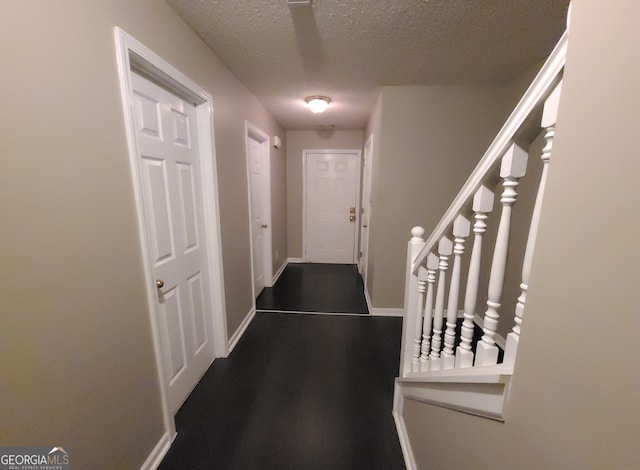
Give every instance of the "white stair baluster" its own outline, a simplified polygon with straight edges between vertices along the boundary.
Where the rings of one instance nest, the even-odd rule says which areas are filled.
[[[503,179],[504,190],[501,196],[502,209],[494,251],[489,280],[487,307],[484,318],[483,333],[482,340],[478,343],[475,360],[475,366],[496,365],[498,358],[498,348],[495,343],[495,336],[497,329],[504,281],[509,243],[512,206],[516,202],[518,181],[526,173],[527,152],[514,143],[510,147],[502,158],[500,175]]]
[[[545,189],[549,162],[551,154],[561,88],[560,83],[546,101],[544,107],[541,125],[545,130],[546,143],[541,156],[543,167],[535,203],[532,215],[522,269],[521,294],[518,299],[515,309],[515,323],[512,332],[508,334],[505,349],[504,363],[514,363],[516,356],[525,306],[531,268]]]
[[[421,345],[423,334],[423,319],[422,317],[424,309],[424,297],[426,289],[427,275],[427,270],[424,266],[420,266],[418,270],[418,284],[417,288],[418,294],[418,299],[416,305],[416,317],[415,336],[413,350],[413,354],[412,369],[414,373],[420,371],[420,365]]]
[[[487,226],[485,222],[487,218],[486,214],[492,211],[494,199],[494,195],[492,191],[485,186],[481,186],[475,193],[473,201],[473,207],[475,221],[473,231],[475,235],[472,249],[466,288],[464,307],[464,319],[461,331],[461,342],[456,351],[455,368],[465,368],[473,366],[473,353],[471,348],[474,332],[474,320],[476,309],[477,296],[480,273],[483,234],[485,233]]]
[[[429,371],[429,357],[433,309],[433,292],[436,279],[436,271],[438,267],[438,257],[432,253],[428,253],[426,264],[427,272],[427,290],[423,317],[421,353],[421,371]]]
[[[461,258],[464,253],[464,245],[466,238],[470,232],[470,222],[466,217],[459,215],[454,222],[453,227],[454,242],[455,242],[453,249],[454,259],[451,275],[447,308],[446,330],[444,338],[443,365],[443,369],[452,369],[455,365],[455,342],[457,317],[459,297],[461,262]]]
[[[399,371],[401,376],[405,376],[412,371],[414,352],[411,346],[416,335],[414,329],[416,324],[415,317],[417,309],[416,305],[418,301],[418,278],[413,272],[412,268],[415,258],[425,246],[425,242],[423,238],[425,230],[421,227],[417,226],[412,228],[411,233],[412,236],[408,243],[405,276],[404,317],[402,333],[402,346]]]
[[[452,252],[453,243],[448,237],[442,237],[439,242],[438,248],[439,258],[439,263],[438,267],[439,271],[437,290],[436,294],[435,309],[433,324],[433,332],[430,356],[431,370],[438,370],[442,369],[442,360],[440,356],[440,352],[442,344],[442,336],[446,282],[446,272],[448,268],[448,260]]]

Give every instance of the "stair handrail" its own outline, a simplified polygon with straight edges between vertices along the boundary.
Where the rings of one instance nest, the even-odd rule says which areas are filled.
[[[567,32],[565,32],[511,114],[490,145],[487,150],[458,193],[445,213],[431,233],[423,247],[414,258],[411,267],[412,274],[417,275],[419,267],[424,264],[426,258],[440,240],[447,232],[455,219],[463,210],[483,183],[485,176],[496,167],[513,142],[514,137],[536,109],[541,106],[561,80],[566,57],[567,43]]]

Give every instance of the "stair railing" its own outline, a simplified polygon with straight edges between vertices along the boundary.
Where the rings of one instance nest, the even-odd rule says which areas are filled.
[[[496,340],[499,322],[509,321],[514,325],[506,339],[503,364],[508,366],[515,362],[523,322],[529,279],[552,148],[566,49],[566,34],[560,41],[430,236],[425,240],[423,227],[413,227],[408,245],[405,290],[405,315],[400,370],[401,378],[417,379],[450,370],[467,369],[480,373],[484,370],[495,374],[500,352]],[[542,171],[530,223],[522,267],[521,293],[515,305],[502,305],[502,296],[511,237],[512,214],[517,208],[518,186],[526,171],[529,143],[543,131],[547,142],[541,154]],[[485,308],[477,305],[482,259],[490,248],[492,254]],[[494,247],[485,246],[488,240],[483,240],[490,216],[499,217]],[[471,231],[473,235],[469,260],[464,270],[463,262]],[[474,343],[475,321],[482,323],[482,338]],[[461,293],[462,273],[466,273],[465,292]],[[501,186],[501,195],[494,194],[491,188]],[[462,326],[458,328],[459,307],[462,313]],[[494,199],[499,200],[499,208],[494,207]]]

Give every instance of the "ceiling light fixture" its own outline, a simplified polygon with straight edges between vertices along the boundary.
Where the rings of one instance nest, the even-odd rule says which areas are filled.
[[[305,101],[308,105],[311,111],[317,114],[324,112],[327,108],[331,100],[329,97],[323,96],[316,95],[305,98]]]

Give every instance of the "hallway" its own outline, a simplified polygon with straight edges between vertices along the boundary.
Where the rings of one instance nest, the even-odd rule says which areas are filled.
[[[160,467],[166,469],[405,469],[392,415],[393,385],[398,369],[402,320],[398,318],[374,317],[367,315],[325,315],[259,311],[229,358],[216,360],[176,415],[177,437]],[[335,265],[323,265],[328,274],[322,276],[314,265],[317,286],[330,285],[339,290],[339,284],[353,285],[343,273],[336,278]],[[301,279],[294,283],[290,277],[290,284],[300,287]],[[353,289],[357,296],[363,296],[362,290]],[[360,278],[354,268],[352,277]],[[312,302],[304,305],[313,309]]]

